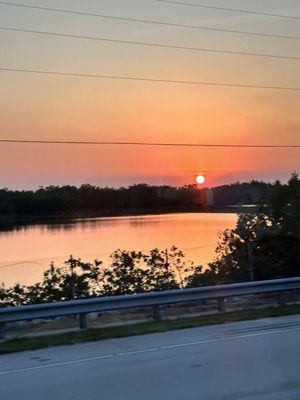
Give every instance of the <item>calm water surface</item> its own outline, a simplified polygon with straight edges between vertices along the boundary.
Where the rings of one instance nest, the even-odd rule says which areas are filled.
[[[4,282],[8,286],[15,283],[30,284],[41,280],[43,272],[52,260],[57,264],[62,264],[71,254],[75,257],[80,257],[85,261],[91,261],[96,258],[109,262],[109,255],[118,248],[132,250],[142,250],[146,251],[156,247],[164,249],[175,245],[184,251],[188,259],[200,264],[204,265],[213,259],[215,249],[218,239],[218,232],[234,227],[237,219],[236,214],[206,214],[194,213],[190,214],[176,214],[144,216],[79,219],[66,223],[33,225],[4,232],[0,232],[0,282]]]

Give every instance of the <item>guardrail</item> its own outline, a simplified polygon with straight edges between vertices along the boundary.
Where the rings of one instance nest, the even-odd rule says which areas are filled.
[[[5,338],[5,324],[12,322],[49,318],[71,315],[80,315],[80,329],[86,329],[86,315],[90,313],[144,307],[150,306],[154,307],[154,318],[159,320],[159,307],[163,305],[203,300],[216,299],[219,301],[219,311],[225,312],[225,299],[227,298],[245,295],[275,292],[281,292],[291,290],[300,289],[300,277],[294,278],[270,280],[224,285],[211,286],[177,290],[161,291],[128,295],[105,297],[58,302],[14,307],[5,307],[0,310],[0,339]]]

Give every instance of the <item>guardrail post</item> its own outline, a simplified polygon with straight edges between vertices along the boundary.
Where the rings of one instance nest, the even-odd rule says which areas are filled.
[[[234,284],[205,287],[192,288],[181,290],[168,291],[106,297],[98,297],[91,299],[81,299],[74,301],[64,301],[55,303],[41,304],[11,307],[0,307],[1,338],[5,337],[5,324],[9,324],[14,322],[56,317],[71,315],[75,316],[81,329],[86,329],[87,325],[87,314],[97,313],[106,311],[115,310],[146,307],[152,313],[154,320],[159,320],[161,311],[166,304],[175,304],[189,302],[199,302],[205,300],[214,300],[217,306],[216,300],[218,299],[218,308],[220,312],[224,312],[227,305],[227,299],[234,297],[252,294],[275,293],[296,290],[300,290],[300,277],[292,278]],[[288,296],[285,300],[285,303],[289,300]]]
[[[277,302],[279,306],[281,306],[285,305],[287,301],[287,297],[285,293],[283,292],[284,293],[280,293],[282,292],[278,293],[276,297],[277,297]]]
[[[160,312],[161,310],[160,305],[154,305],[153,308],[153,318],[156,322],[157,321],[161,320],[161,316]]]
[[[79,326],[80,330],[86,330],[87,328],[87,314],[80,314],[79,317]]]
[[[0,323],[0,340],[2,340],[6,339],[6,324],[4,323]]]
[[[221,312],[226,312],[226,299],[224,298],[219,298],[218,301],[218,311]]]

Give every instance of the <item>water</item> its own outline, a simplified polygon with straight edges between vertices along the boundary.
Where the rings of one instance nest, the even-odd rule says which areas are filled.
[[[85,261],[91,261],[96,258],[108,262],[110,254],[116,249],[139,250],[146,251],[155,247],[165,249],[174,245],[183,250],[189,260],[204,265],[213,259],[216,245],[218,241],[218,232],[234,227],[237,219],[236,214],[208,213],[196,213],[186,214],[176,214],[82,219],[77,219],[67,223],[33,225],[0,232],[0,282],[4,282],[8,286],[18,282],[22,284],[31,284],[41,280],[43,272],[49,265],[51,261],[61,265],[71,254],[75,257],[80,257]]]

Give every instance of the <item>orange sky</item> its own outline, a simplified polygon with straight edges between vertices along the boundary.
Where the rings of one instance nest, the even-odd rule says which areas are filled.
[[[148,141],[210,143],[251,143],[268,144],[299,143],[299,92],[150,83],[67,77],[56,77],[0,72],[0,117],[2,138]],[[101,185],[126,185],[137,182],[184,184],[192,182],[197,173],[206,174],[209,186],[239,179],[261,178],[266,179],[285,178],[294,170],[300,170],[299,150],[252,150],[113,147],[81,147],[29,145],[0,145],[0,186],[19,187],[34,187],[39,185],[88,182]],[[147,48],[71,39],[51,38],[27,34],[2,32],[0,33],[1,67],[40,69],[97,74],[122,75],[172,79],[288,86],[300,86],[299,71],[300,61],[203,53],[169,49]],[[0,25],[105,37],[201,47],[299,56],[299,41],[216,33],[133,23],[113,22],[97,18],[51,13],[0,6]],[[47,2],[43,5],[117,15],[244,30],[289,35],[300,35],[297,21],[212,11],[129,0],[117,0],[111,4],[103,0],[85,2],[65,0]],[[260,1],[243,1],[244,8],[296,15],[300,15],[300,7],[293,1],[266,0],[263,9]],[[208,3],[221,6],[240,8],[239,1],[219,1]]]

